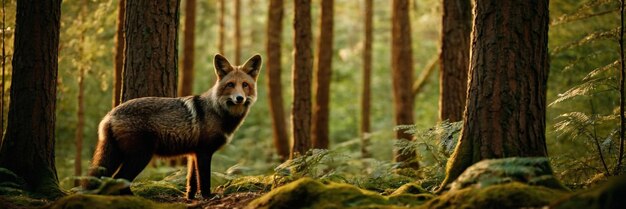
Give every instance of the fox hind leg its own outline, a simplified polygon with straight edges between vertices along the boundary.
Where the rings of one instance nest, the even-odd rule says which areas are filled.
[[[150,137],[139,137],[132,139],[124,140],[120,140],[120,142],[127,142],[125,143],[120,143],[121,147],[125,150],[124,155],[124,159],[121,166],[118,171],[114,176],[114,178],[122,178],[132,182],[141,172],[149,163],[154,153],[154,146],[148,146],[155,143],[151,142],[154,138]],[[120,192],[123,194],[132,194],[130,187]]]
[[[198,190],[198,178],[197,171],[198,173],[197,165],[197,161],[195,160],[195,156],[190,156],[188,157],[187,158],[188,167],[187,178],[187,192],[186,190],[187,199],[194,199],[196,194]]]

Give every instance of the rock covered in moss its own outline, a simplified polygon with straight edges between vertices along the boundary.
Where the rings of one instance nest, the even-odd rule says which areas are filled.
[[[273,186],[275,179],[271,176],[264,176],[245,176],[231,180],[225,184],[218,187],[217,190],[221,190],[224,195],[240,192],[266,192],[270,190]]]
[[[538,185],[556,189],[569,190],[564,186],[553,176],[553,172],[547,158],[509,158],[485,160],[479,162],[466,169],[451,185],[451,191],[458,190],[469,187],[485,187],[491,185],[513,182],[519,182],[534,185]]]
[[[610,179],[603,184],[568,196],[553,203],[550,208],[561,209],[571,208],[574,209],[603,209],[622,208],[626,207],[626,176],[621,176]]]
[[[141,197],[133,196],[116,196],[94,195],[75,194],[75,195],[67,196],[58,200],[44,208],[49,209],[131,209],[182,209],[186,208],[185,205],[179,204],[158,203]]]
[[[432,200],[421,206],[421,208],[436,209],[458,208],[473,209],[486,209],[517,208],[539,208],[548,205],[566,194],[567,192],[560,190],[547,188],[542,186],[534,186],[516,182],[494,185],[482,188],[474,187],[469,187],[448,192]]]
[[[275,189],[250,203],[246,208],[342,208],[371,208],[390,207],[394,205],[401,206],[415,206],[423,203],[428,197],[412,197],[399,195],[391,197],[386,197],[374,192],[361,189],[352,185],[341,183],[332,183],[324,184],[309,178],[303,178]]]

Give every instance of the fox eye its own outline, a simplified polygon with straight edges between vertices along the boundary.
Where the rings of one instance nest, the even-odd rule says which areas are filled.
[[[245,82],[243,82],[242,85],[243,88],[245,88],[249,86],[249,84]]]
[[[234,88],[235,86],[236,85],[232,82],[230,82],[226,84],[226,87],[230,88]]]

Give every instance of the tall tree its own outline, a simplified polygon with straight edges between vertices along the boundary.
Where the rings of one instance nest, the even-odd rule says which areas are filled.
[[[370,144],[366,134],[370,132],[370,119],[371,87],[372,56],[373,24],[373,0],[365,0],[365,22],[364,20],[365,35],[363,55],[363,87],[361,106],[361,134],[362,144],[361,151],[362,157],[370,157],[366,147]]]
[[[84,62],[78,65],[78,89],[77,102],[78,100],[77,109],[77,121],[75,133],[75,143],[76,151],[74,163],[74,176],[82,176],[82,156],[83,138],[85,125],[84,90],[84,80],[86,68]],[[84,18],[87,14],[87,8],[88,0],[84,0],[80,3],[82,3],[79,19],[80,27],[80,45],[78,48],[79,54],[83,57],[87,56],[82,56],[85,52],[84,48],[85,40],[85,35],[86,27]],[[73,181],[75,186],[79,186],[81,180],[77,180]]]
[[[396,125],[411,125],[414,123],[413,118],[413,96],[411,89],[413,78],[413,65],[412,50],[411,31],[409,15],[409,0],[393,0],[392,19],[392,69],[393,89],[394,113]],[[416,160],[416,152],[411,150],[407,151],[398,151],[395,155],[396,162],[404,162],[405,167],[417,168],[418,164]],[[404,130],[398,130],[395,137],[399,140],[412,140],[411,134],[405,133]]]
[[[17,1],[13,64],[13,75],[11,85],[11,101],[9,105],[8,124],[3,144],[0,150],[0,166],[10,170],[25,180],[27,190],[38,196],[53,198],[63,195],[58,186],[58,177],[56,172],[54,147],[55,143],[55,120],[56,92],[58,68],[58,53],[61,7],[61,0],[40,1],[32,0]]]
[[[187,96],[192,94],[193,81],[194,75],[194,59],[195,53],[194,49],[195,41],[195,37],[196,11],[196,0],[186,0],[185,11],[185,15],[183,37],[183,56],[182,69],[179,77],[178,96]]]
[[[462,119],[465,106],[467,87],[467,76],[469,69],[469,52],[471,27],[471,9],[470,0],[443,0],[443,10],[441,36],[440,65],[440,86],[439,109],[439,120],[443,121],[447,120],[451,122],[461,121]]]
[[[311,44],[312,40],[311,23],[311,4],[310,0],[294,0],[294,42],[295,46],[294,57],[294,62],[292,76],[293,97],[292,114],[292,124],[293,140],[291,152],[291,158],[304,154],[310,149],[311,103],[311,83],[313,63],[312,62],[312,53]]]
[[[270,0],[268,11],[267,39],[266,47],[267,55],[267,80],[269,100],[269,106],[272,119],[273,137],[273,142],[281,161],[287,160],[289,157],[289,144],[284,113],[281,79],[281,73],[282,69],[281,64],[281,40],[283,28],[282,26],[284,11],[284,4],[283,0]]]
[[[330,86],[332,71],[333,37],[333,12],[334,0],[321,0],[321,16],[319,36],[317,46],[317,56],[314,64],[314,68],[316,75],[314,85],[315,98],[313,106],[312,124],[311,131],[312,147],[320,149],[328,149],[329,145],[329,108]]]
[[[118,4],[117,29],[115,39],[115,53],[114,62],[115,62],[113,78],[113,89],[112,106],[115,107],[120,104],[121,99],[122,77],[122,73],[124,65],[124,55],[125,39],[124,35],[125,25],[126,0],[119,0]]]
[[[442,187],[453,181],[469,166],[483,159],[514,157],[547,156],[545,136],[546,83],[549,69],[547,44],[549,23],[548,0],[537,0],[533,1],[521,0],[502,1],[498,0],[474,1],[474,12],[475,16],[473,24],[469,89],[468,98],[460,140],[450,160],[446,178],[443,183]]]
[[[123,76],[122,97],[122,101],[127,101],[134,98],[150,96],[172,97],[176,97],[177,65],[177,38],[179,4],[179,0],[163,0],[159,3],[155,3],[151,0],[137,0],[133,1],[127,1],[126,8],[127,12],[125,30],[126,43],[125,50],[126,55]]]
[[[219,0],[219,14],[218,20],[219,24],[218,31],[218,52],[223,55],[224,55],[225,51],[225,46],[224,48],[225,40],[225,15],[226,9],[225,4],[225,0]]]
[[[241,0],[235,0],[235,60],[234,58],[235,63],[240,64],[241,60]]]

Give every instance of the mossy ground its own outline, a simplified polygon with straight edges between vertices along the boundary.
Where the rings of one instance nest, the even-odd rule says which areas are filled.
[[[76,194],[74,195],[66,196],[45,207],[47,209],[83,209],[81,208],[90,209],[117,209],[115,208],[123,209],[134,208],[141,209],[183,209],[187,207],[184,204],[160,203],[136,196],[119,196],[97,195]]]
[[[338,183],[331,183],[324,184],[309,178],[303,178],[273,190],[252,202],[246,207],[251,208],[369,208],[392,207],[403,207],[420,205],[431,197],[427,195],[405,194],[398,194],[387,197],[371,191],[361,189],[350,184]]]
[[[521,208],[539,208],[548,205],[568,193],[562,190],[552,189],[541,186],[533,186],[517,182],[511,183],[493,185],[482,188],[470,187],[446,193],[424,204],[421,208],[435,209],[456,208],[476,209]]]

